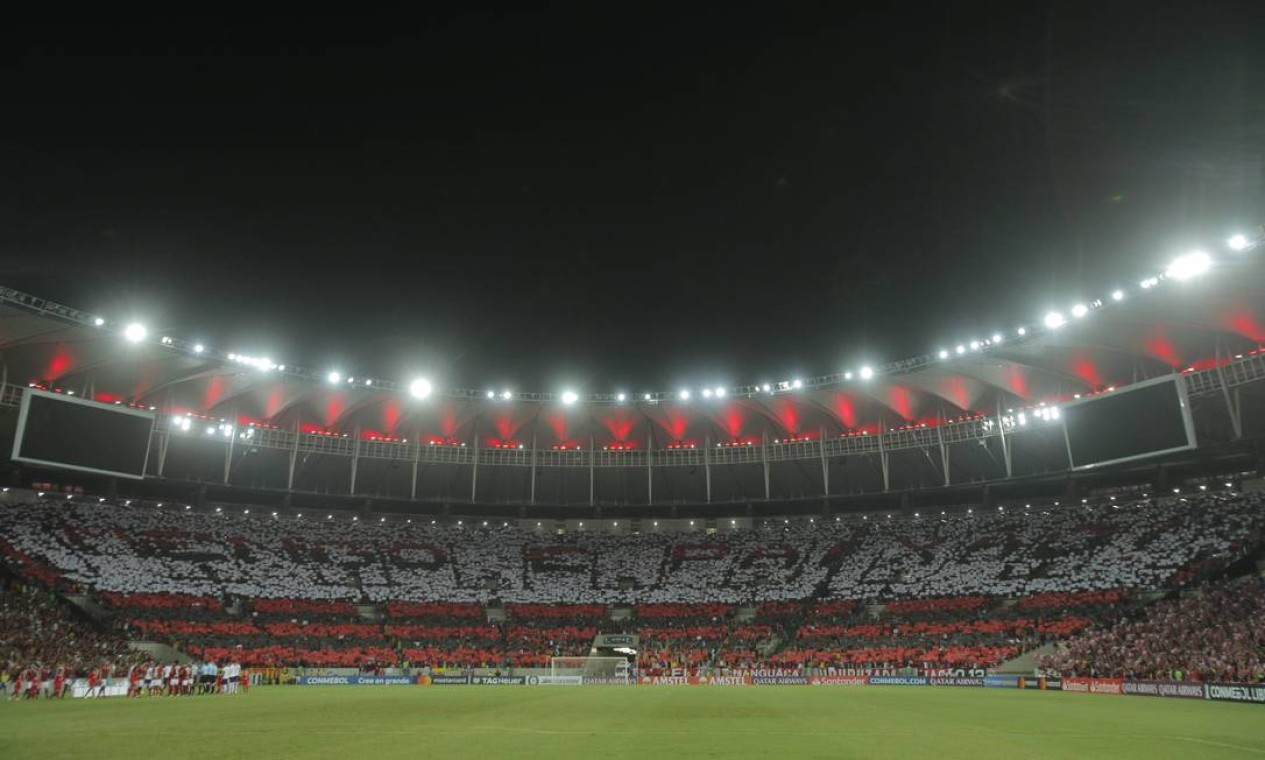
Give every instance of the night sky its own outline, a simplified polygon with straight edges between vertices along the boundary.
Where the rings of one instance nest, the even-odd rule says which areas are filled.
[[[398,380],[423,371],[441,385],[597,392],[769,381],[891,361],[1039,318],[1048,308],[1135,282],[1193,244],[1213,242],[1265,220],[1265,15],[1251,5],[1150,3],[1102,8],[1013,3],[928,11],[909,3],[881,13],[694,12],[461,12],[446,16],[370,19],[320,28],[300,19],[288,27],[11,27],[0,55],[0,283],[119,319],[142,318],[153,330],[294,364]]]

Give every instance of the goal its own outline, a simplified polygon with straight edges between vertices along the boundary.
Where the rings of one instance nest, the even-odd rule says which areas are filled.
[[[632,674],[631,664],[626,657],[576,656],[557,656],[550,659],[550,674],[555,677],[564,676],[581,676],[587,679],[597,679],[608,682],[631,682]]]

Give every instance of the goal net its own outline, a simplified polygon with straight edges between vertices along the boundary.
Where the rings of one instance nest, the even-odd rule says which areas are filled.
[[[609,682],[630,682],[632,677],[631,663],[624,657],[578,656],[557,656],[550,659],[550,672],[552,676],[581,676],[587,679],[598,679]]]

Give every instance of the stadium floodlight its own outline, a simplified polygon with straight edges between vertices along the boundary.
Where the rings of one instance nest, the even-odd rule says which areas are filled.
[[[491,390],[490,390],[486,392],[486,398],[491,399],[495,398],[495,392]]]
[[[961,344],[955,347],[955,352],[959,355],[963,355],[966,351],[966,346]]]
[[[512,397],[512,392],[508,390],[501,391],[501,400],[510,400]]]
[[[679,391],[678,396],[681,400],[685,401],[690,399],[691,394],[688,389],[683,389]]]
[[[432,393],[433,387],[430,381],[424,378],[417,378],[412,381],[409,386],[409,393],[415,398],[422,399],[426,398]]]
[[[1206,252],[1196,250],[1178,257],[1171,264],[1166,271],[1166,276],[1180,281],[1190,279],[1206,272],[1212,266],[1212,260]]]
[[[646,393],[643,397],[645,401],[651,401],[652,399],[652,394],[648,393]]]
[[[561,398],[562,402],[567,405],[574,405],[578,400],[578,394],[570,389],[562,393]]]
[[[1060,313],[1056,311],[1051,311],[1045,315],[1043,322],[1048,329],[1056,329],[1065,323],[1065,317]]]
[[[331,384],[338,384],[341,380],[341,376],[339,372],[335,371],[332,371],[327,374],[327,381]]]
[[[193,347],[193,352],[196,354],[200,354],[204,352],[205,348],[203,344],[195,344]]]
[[[147,328],[142,324],[133,322],[127,325],[124,330],[124,336],[126,340],[132,343],[139,343],[145,339],[148,333]]]
[[[622,393],[618,393],[615,399],[619,402],[624,402],[626,399],[626,394]]]
[[[1027,331],[1025,327],[1019,327],[1016,331],[1018,336],[1022,337],[1026,335]]]
[[[852,371],[845,371],[844,376],[845,380],[852,380],[853,376],[853,375]]]
[[[713,394],[712,390],[709,388],[704,388],[702,391],[702,396],[705,398],[711,398]]]
[[[992,335],[991,340],[992,344],[999,344],[1003,342],[1003,335],[999,332],[997,332]]]
[[[1078,303],[1072,307],[1071,312],[1072,316],[1076,318],[1081,318],[1087,315],[1089,307],[1082,303]]]
[[[798,389],[802,388],[803,382],[801,379],[794,379],[791,384],[793,389]]]
[[[939,359],[943,360],[949,358],[949,351],[942,349],[938,353]]]
[[[973,340],[969,342],[970,349],[977,352],[980,348],[980,342],[977,340]]]
[[[1236,251],[1242,251],[1249,247],[1250,242],[1246,235],[1242,234],[1236,234],[1227,239],[1226,243],[1229,248]]]
[[[1115,289],[1111,294],[1112,300],[1118,302],[1124,299],[1125,295],[1123,290],[1119,289]]]
[[[771,385],[767,383],[764,383],[761,387],[762,392],[770,393],[772,389],[771,390]]]
[[[859,372],[861,379],[866,380],[871,379],[874,375],[874,371],[872,367],[867,366],[863,366]]]
[[[718,398],[724,398],[727,393],[726,389],[723,387],[717,387],[714,392],[714,395]]]

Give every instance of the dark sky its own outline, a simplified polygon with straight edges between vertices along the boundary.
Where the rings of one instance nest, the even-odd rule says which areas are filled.
[[[136,314],[161,331],[302,365],[400,379],[422,370],[444,385],[595,392],[773,380],[901,358],[1037,318],[1047,309],[1147,275],[1184,247],[1265,221],[1265,16],[1243,4],[1011,4],[926,10],[915,4],[847,13],[633,10],[596,14],[479,11],[267,29],[241,26],[12,27],[0,55],[0,283],[122,319]]]

